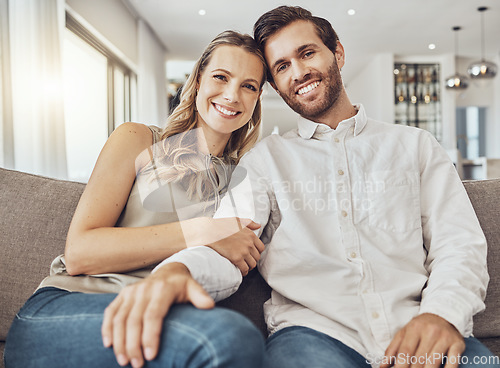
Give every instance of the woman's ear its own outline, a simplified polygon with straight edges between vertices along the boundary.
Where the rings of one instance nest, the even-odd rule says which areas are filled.
[[[199,90],[200,84],[200,76],[199,73],[196,79],[195,88],[196,96]]]

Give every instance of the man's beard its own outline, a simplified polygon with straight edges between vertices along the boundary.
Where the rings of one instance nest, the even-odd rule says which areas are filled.
[[[320,73],[313,73],[306,75],[304,79],[293,84],[287,93],[281,93],[282,98],[290,107],[293,110],[303,117],[314,121],[314,120],[323,116],[334,106],[343,88],[341,76],[335,58],[334,63],[328,68],[326,76]],[[326,88],[326,93],[322,96],[312,101],[299,101],[299,97],[295,92],[297,86],[307,81],[307,80],[319,78]]]

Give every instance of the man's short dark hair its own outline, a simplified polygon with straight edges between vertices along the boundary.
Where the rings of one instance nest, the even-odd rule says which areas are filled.
[[[254,37],[262,51],[264,52],[264,48],[267,41],[270,37],[283,28],[296,21],[300,20],[312,22],[318,35],[324,44],[335,54],[338,38],[337,34],[330,23],[324,18],[313,16],[311,12],[298,6],[280,6],[263,14],[256,22],[254,26]],[[267,73],[268,81],[273,81],[270,69]]]

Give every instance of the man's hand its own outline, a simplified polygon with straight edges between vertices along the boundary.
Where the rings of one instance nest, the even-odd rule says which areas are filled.
[[[385,362],[390,362],[392,363],[382,364],[380,368],[394,367],[397,368],[409,367],[414,368],[420,367],[431,368],[440,368],[444,356],[448,357],[444,368],[458,368],[459,357],[465,349],[465,343],[463,338],[456,328],[444,319],[434,314],[426,313],[414,318],[404,327],[397,333],[385,352]]]
[[[110,305],[106,308],[101,331],[105,348],[112,346],[118,362],[122,367],[130,363],[135,368],[144,366],[144,359],[152,360],[157,356],[163,324],[163,320],[174,303],[182,303],[191,302],[196,308],[207,309],[214,307],[214,301],[191,276],[188,269],[181,263],[171,263],[160,268],[153,274],[141,281],[124,288]]]

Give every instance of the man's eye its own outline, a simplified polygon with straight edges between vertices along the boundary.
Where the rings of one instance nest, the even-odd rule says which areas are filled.
[[[313,51],[309,51],[305,53],[304,56],[305,57],[309,57],[313,55],[315,53]]]
[[[277,73],[278,72],[284,71],[287,67],[287,65],[285,64],[280,65],[277,69]]]

